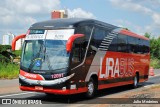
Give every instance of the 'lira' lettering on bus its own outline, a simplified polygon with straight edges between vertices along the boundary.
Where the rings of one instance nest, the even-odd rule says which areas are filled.
[[[106,62],[104,63],[107,65],[103,65],[103,60],[101,57],[100,62],[100,67],[99,78],[103,78],[114,77],[121,77],[128,76],[132,76],[134,71],[134,65],[133,67],[134,63],[134,59],[133,58],[129,59],[125,58],[114,58],[116,59],[112,58],[106,58]]]

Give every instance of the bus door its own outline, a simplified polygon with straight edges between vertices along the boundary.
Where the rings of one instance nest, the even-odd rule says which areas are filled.
[[[74,83],[76,83],[77,88],[82,87],[86,86],[85,85],[84,83],[84,79],[85,75],[84,77],[85,67],[84,58],[86,49],[84,40],[81,39],[83,38],[80,38],[76,39],[73,43],[73,45],[71,55],[72,53],[71,58],[71,68],[70,66],[71,70],[71,74],[74,73],[75,73],[74,77],[70,80]]]

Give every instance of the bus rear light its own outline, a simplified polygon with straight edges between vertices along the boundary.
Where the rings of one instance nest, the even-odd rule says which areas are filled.
[[[67,52],[71,52],[72,47],[73,43],[75,40],[76,39],[82,37],[84,37],[84,34],[75,34],[71,36],[68,40],[66,44],[66,50]]]

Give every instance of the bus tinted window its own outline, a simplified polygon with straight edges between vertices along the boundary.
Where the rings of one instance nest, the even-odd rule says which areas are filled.
[[[82,26],[78,26],[76,29],[76,34],[80,33],[78,34],[84,34],[86,38],[87,42],[88,41],[91,33],[92,27],[91,25],[80,25]]]
[[[143,45],[143,40],[142,39],[138,39],[138,45],[139,43],[138,52],[140,54],[142,54],[144,50]]]
[[[128,36],[128,52],[131,53],[135,53],[140,54],[149,53],[149,41],[137,38]]]
[[[139,49],[138,43],[138,39],[134,37],[128,36],[128,52],[131,53],[138,53]]]
[[[149,53],[149,42],[146,40],[144,40],[143,44],[144,42],[143,46],[144,45],[143,49],[144,47],[144,53]]]
[[[127,36],[120,34],[118,34],[117,41],[117,51],[120,52],[127,52]]]
[[[108,51],[112,51],[116,52],[117,50],[117,45],[118,47],[117,42],[117,37],[118,36],[114,37],[110,45],[109,46]]]
[[[104,39],[105,35],[105,30],[97,28],[95,28],[95,30],[93,38],[96,40],[100,40]]]
[[[105,30],[102,29],[97,27],[98,28],[95,28],[93,36],[93,45],[98,48],[104,38],[105,38],[106,34]]]

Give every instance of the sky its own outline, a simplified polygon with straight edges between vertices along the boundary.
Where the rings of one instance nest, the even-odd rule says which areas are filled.
[[[160,0],[3,0],[3,2],[0,2],[0,43],[2,43],[2,35],[12,32],[15,35],[20,35],[18,34],[26,33],[28,29],[32,24],[37,22],[51,19],[51,10],[67,9],[69,17],[88,18],[96,19],[101,21],[115,25],[121,27],[127,28],[132,31],[138,34],[143,35],[147,32],[156,37],[160,36]]]

